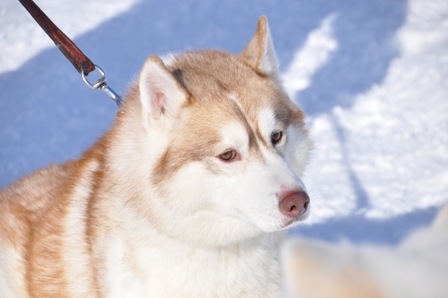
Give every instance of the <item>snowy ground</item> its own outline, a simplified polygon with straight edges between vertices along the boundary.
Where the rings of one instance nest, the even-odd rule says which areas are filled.
[[[308,123],[316,144],[316,150],[305,180],[312,198],[312,217],[290,234],[335,241],[342,237],[358,242],[396,243],[411,231],[429,222],[442,204],[448,199],[448,0],[370,0],[220,1],[176,1],[98,0],[91,3],[65,0],[35,0],[47,13],[78,45],[92,60],[106,71],[110,86],[121,94],[138,71],[147,55],[195,49],[218,48],[234,52],[240,52],[255,30],[257,16],[267,14],[288,92],[309,115]],[[78,157],[112,123],[116,107],[101,91],[91,91],[82,83],[81,78],[41,31],[16,0],[2,0],[0,6],[0,186],[5,186],[26,173],[50,163]]]

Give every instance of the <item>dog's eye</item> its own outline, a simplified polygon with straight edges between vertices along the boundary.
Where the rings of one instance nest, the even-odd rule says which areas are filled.
[[[229,150],[220,155],[219,156],[220,159],[227,162],[234,160],[236,158],[237,154],[235,150]]]
[[[271,134],[271,141],[273,145],[275,145],[280,142],[283,136],[283,132],[281,131],[276,131]]]

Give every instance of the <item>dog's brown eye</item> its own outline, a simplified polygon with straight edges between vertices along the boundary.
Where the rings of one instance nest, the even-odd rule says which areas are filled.
[[[235,150],[230,150],[220,155],[219,156],[220,159],[224,161],[233,161],[231,160],[235,159],[236,155],[237,155]]]
[[[279,143],[283,136],[283,132],[281,131],[276,131],[271,134],[271,141],[273,145],[277,145],[275,144]]]

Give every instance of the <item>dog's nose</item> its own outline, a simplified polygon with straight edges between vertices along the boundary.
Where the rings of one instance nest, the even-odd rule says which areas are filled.
[[[287,193],[280,198],[281,199],[279,207],[282,214],[291,217],[297,217],[303,215],[307,211],[310,201],[309,197],[306,192],[302,191],[295,191]]]

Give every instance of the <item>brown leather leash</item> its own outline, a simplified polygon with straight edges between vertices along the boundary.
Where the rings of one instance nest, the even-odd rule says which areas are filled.
[[[19,0],[20,2],[40,26],[47,34],[51,38],[55,44],[64,55],[72,64],[81,75],[84,82],[90,89],[97,89],[99,88],[115,101],[119,107],[121,103],[121,97],[113,91],[106,83],[106,76],[104,72],[100,67],[96,65],[72,42],[48,17],[32,0]],[[98,71],[100,75],[100,78],[96,80],[93,84],[88,81],[87,76],[94,70]]]

